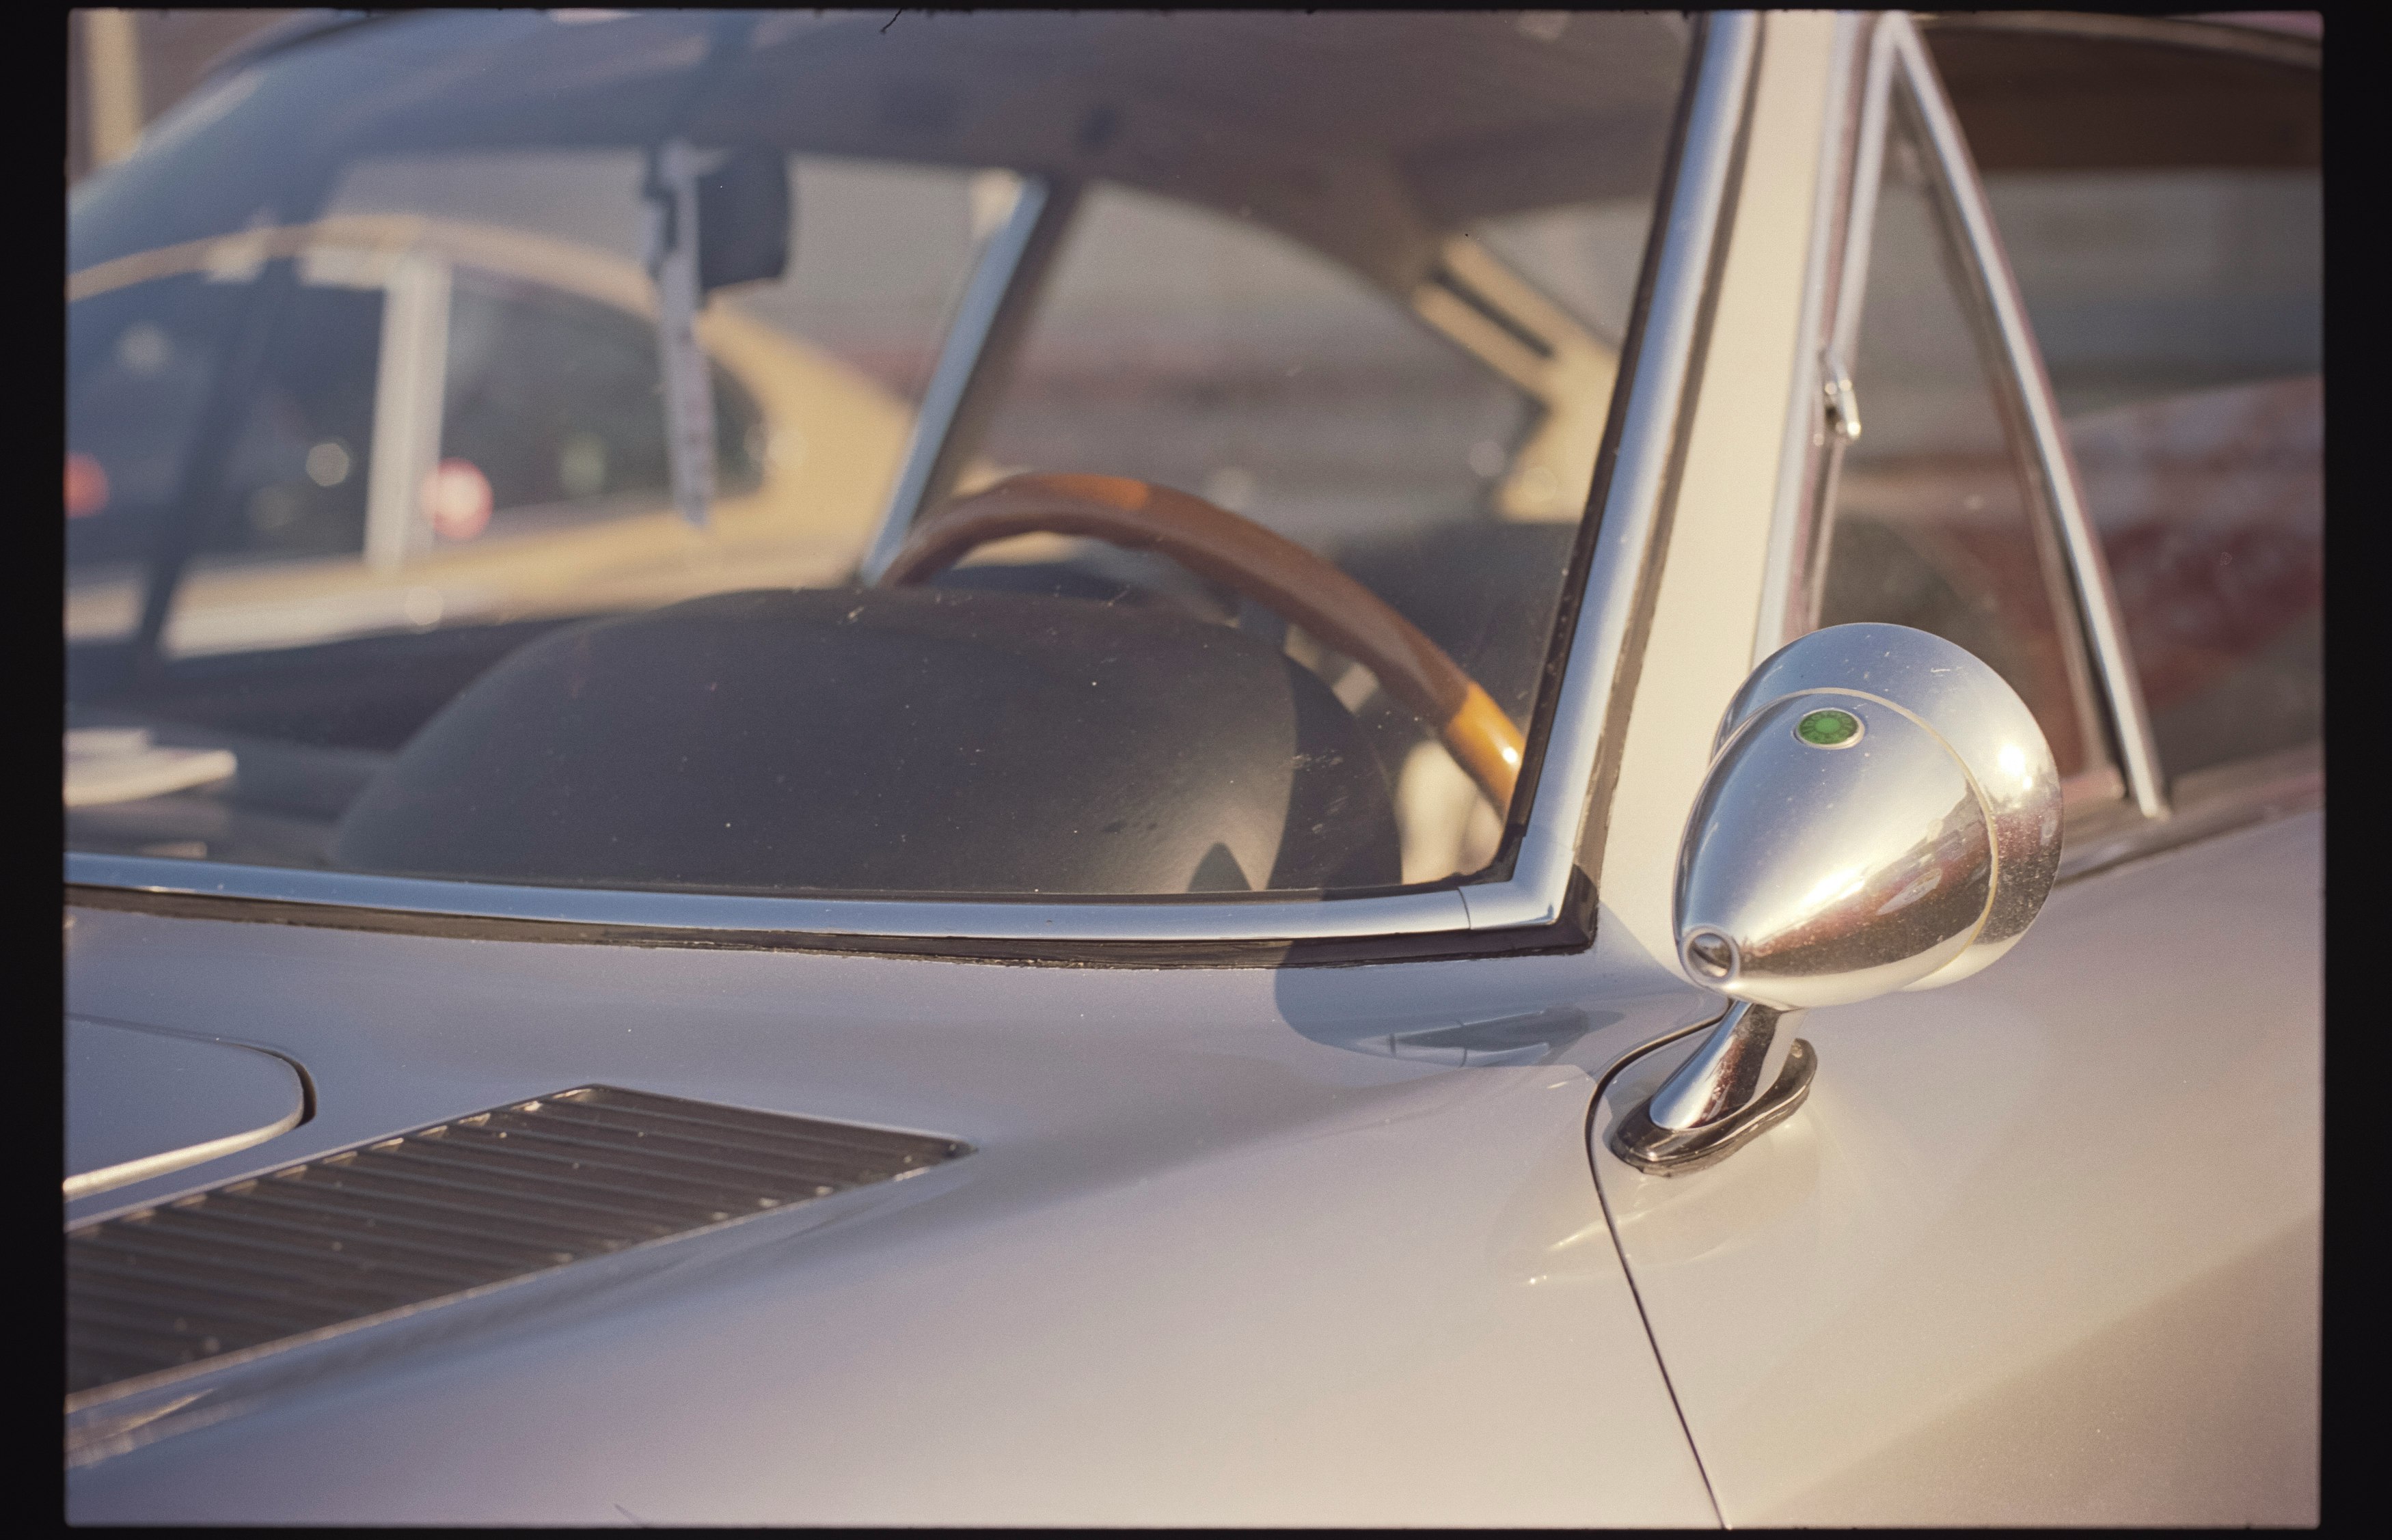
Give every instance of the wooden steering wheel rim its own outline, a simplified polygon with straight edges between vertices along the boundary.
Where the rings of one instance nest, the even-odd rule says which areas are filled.
[[[1031,472],[1014,475],[977,494],[959,498],[916,524],[876,586],[892,588],[917,583],[950,566],[980,545],[1022,534],[1047,533],[1093,538],[1129,549],[1151,550],[1266,606],[1367,667],[1385,689],[1429,726],[1501,814],[1508,809],[1521,762],[1523,736],[1505,713],[1446,653],[1375,594],[1324,559],[1254,523],[1189,494],[1127,478],[1088,474]]]

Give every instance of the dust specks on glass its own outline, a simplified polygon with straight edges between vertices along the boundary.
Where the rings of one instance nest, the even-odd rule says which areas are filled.
[[[261,59],[207,136],[150,143],[158,175],[98,183],[75,201],[67,489],[71,726],[238,770],[146,796],[84,773],[69,833],[77,848],[478,880],[928,897],[1380,889],[1494,870],[1504,813],[1445,746],[1454,702],[1398,704],[1367,666],[1273,610],[1267,587],[1045,528],[992,543],[914,589],[869,587],[858,575],[927,403],[958,495],[1026,471],[1114,476],[1190,494],[1342,569],[1368,619],[1447,656],[1456,697],[1516,736],[1531,715],[1605,426],[1686,61],[1688,28],[1666,16],[982,14],[880,33],[885,18],[767,19],[734,45],[695,13],[626,14],[599,28],[524,13],[418,13],[349,27]],[[675,516],[660,361],[643,169],[660,136],[688,143],[756,216],[698,198],[702,267],[708,225],[787,246],[786,266],[709,294],[694,329],[711,372],[717,493],[703,528]],[[1033,183],[1066,212],[1034,257],[997,259]],[[678,127],[694,68],[737,78]],[[990,285],[1003,326],[965,325]]]

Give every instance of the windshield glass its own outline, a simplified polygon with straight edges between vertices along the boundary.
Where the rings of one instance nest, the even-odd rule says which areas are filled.
[[[85,851],[510,883],[883,896],[1346,893],[1495,875],[1580,536],[1687,62],[1681,18],[1621,14],[403,14],[337,24],[219,75],[71,197],[67,467],[68,840]]]

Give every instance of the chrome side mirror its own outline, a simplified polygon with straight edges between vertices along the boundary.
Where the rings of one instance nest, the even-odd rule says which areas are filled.
[[[1732,1002],[1700,1049],[1611,1133],[1612,1150],[1637,1167],[1668,1174],[1715,1161],[1795,1111],[1809,1092],[1817,1058],[1793,1033],[1801,1011],[1956,982],[1990,964],[2019,939],[2040,909],[2058,870],[2062,798],[2051,753],[2025,703],[1988,666],[1953,642],[1902,626],[1859,623],[1826,628],[1788,644],[1758,667],[1729,705],[1680,848],[1672,917],[1679,959],[1691,978]]]

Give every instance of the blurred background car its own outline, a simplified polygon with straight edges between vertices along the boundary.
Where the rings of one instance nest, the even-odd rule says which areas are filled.
[[[658,380],[654,290],[634,263],[523,231],[403,214],[347,215],[139,253],[80,273],[70,289],[68,638],[92,641],[137,629],[148,551],[183,494],[176,479],[202,418],[207,380],[266,264],[293,265],[298,284],[264,366],[269,381],[236,434],[228,512],[198,537],[164,647],[179,656],[303,645],[402,627],[667,602],[708,586],[708,573],[726,563],[801,584],[832,580],[852,566],[907,431],[904,405],[870,377],[725,305],[710,306],[698,324],[713,373],[719,502],[712,528],[694,531],[673,513]]]

